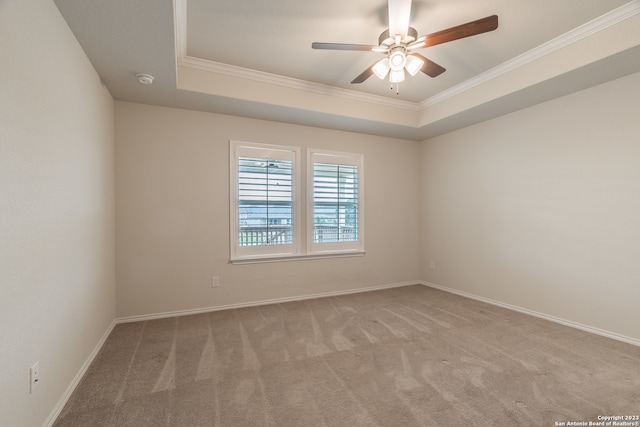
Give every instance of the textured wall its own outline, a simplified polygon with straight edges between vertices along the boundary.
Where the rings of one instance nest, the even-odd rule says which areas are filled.
[[[48,0],[2,0],[0,4],[0,51],[2,55],[0,70],[0,418],[0,424],[8,426],[38,426],[45,422],[115,317],[114,243],[113,100],[102,86],[96,73],[53,3]],[[40,384],[33,394],[29,395],[29,369],[36,361],[40,361]]]
[[[118,316],[122,317],[227,305],[392,284],[418,280],[420,276],[418,218],[419,142],[409,141],[213,114],[120,102],[116,102],[116,193]],[[241,265],[229,265],[229,139],[363,153],[365,157],[365,256]],[[210,287],[213,275],[220,276],[221,286],[215,290]]]
[[[636,74],[426,141],[422,144],[422,276],[430,282],[640,340],[640,324],[637,303],[640,299],[640,100],[640,74]],[[435,270],[429,269],[431,260],[435,261]]]

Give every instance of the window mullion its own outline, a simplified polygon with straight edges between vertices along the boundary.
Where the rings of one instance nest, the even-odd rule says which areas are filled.
[[[301,149],[294,147],[248,143],[232,141],[230,145],[230,153],[232,179],[230,180],[234,203],[231,207],[231,257],[234,262],[250,262],[254,259],[270,259],[338,254],[362,254],[363,247],[362,234],[362,174],[363,157],[359,154],[328,152],[311,149],[307,150],[306,195],[300,192],[300,183],[304,182],[299,164]],[[304,212],[307,218],[306,253],[301,247],[302,238],[301,216]]]

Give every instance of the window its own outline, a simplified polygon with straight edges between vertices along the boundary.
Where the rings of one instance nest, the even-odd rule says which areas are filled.
[[[313,226],[312,238],[309,239],[309,252],[344,251],[362,250],[361,230],[362,218],[361,200],[360,196],[361,188],[362,159],[361,155],[310,150],[308,165],[311,177],[309,194],[311,194],[308,212],[309,221]]]
[[[299,150],[294,148],[253,144],[250,146],[232,142],[231,146],[232,168],[232,209],[231,240],[232,258],[293,255],[299,253],[300,241],[297,230],[300,226],[299,215],[295,194],[298,190],[296,178],[299,161]]]
[[[231,201],[231,262],[238,262],[340,255],[363,254],[363,232],[362,187],[363,155],[307,149],[307,162],[304,174],[300,159],[301,149],[293,147],[259,144],[230,141]]]

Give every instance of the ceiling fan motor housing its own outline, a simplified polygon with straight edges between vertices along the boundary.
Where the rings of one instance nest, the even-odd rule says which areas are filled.
[[[389,48],[396,44],[395,35],[390,35],[388,28],[380,34],[379,39],[379,46]],[[412,27],[408,27],[407,36],[399,41],[403,44],[408,44],[416,40],[418,36],[418,33],[416,29]]]

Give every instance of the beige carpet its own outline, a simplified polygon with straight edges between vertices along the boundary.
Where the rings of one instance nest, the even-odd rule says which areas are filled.
[[[640,415],[640,348],[430,288],[418,285],[387,290],[117,325],[58,418],[56,426],[486,426],[556,426],[563,422],[597,422],[599,416]]]

